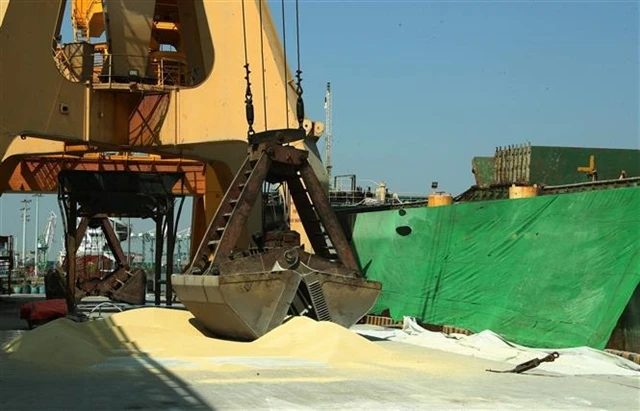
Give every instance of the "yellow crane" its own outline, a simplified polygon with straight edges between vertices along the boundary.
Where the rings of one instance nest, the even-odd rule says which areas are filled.
[[[205,165],[204,193],[196,197],[193,208],[193,239],[197,242],[216,209],[233,175],[242,163],[246,150],[246,125],[243,102],[245,92],[243,38],[247,45],[247,58],[256,72],[264,71],[264,76],[252,76],[255,112],[254,131],[296,127],[296,96],[292,73],[286,65],[282,47],[268,8],[262,1],[207,2],[184,0],[120,2],[112,1],[72,1],[72,21],[77,40],[66,45],[58,42],[66,1],[54,0],[41,3],[35,16],[31,5],[15,0],[0,5],[0,44],[2,63],[0,67],[0,131],[0,180],[8,182],[22,161],[56,155],[75,159],[84,158],[90,153],[109,151],[155,154],[166,162],[174,158],[198,161]],[[322,123],[305,119],[306,145],[314,145],[324,129]],[[86,41],[101,36],[106,40],[94,43]],[[162,50],[168,44],[174,51]],[[313,159],[314,168],[322,163]]]
[[[155,219],[157,231],[173,224],[173,200],[176,195],[194,194],[192,214],[192,263],[186,276],[179,276],[183,300],[204,323],[243,338],[257,337],[282,321],[287,312],[302,315],[311,312],[319,319],[329,319],[347,325],[366,313],[379,293],[381,285],[363,280],[356,263],[316,178],[326,176],[315,145],[323,130],[323,124],[304,117],[299,59],[294,77],[265,1],[253,0],[215,2],[191,0],[72,1],[71,8],[74,42],[63,44],[60,36],[66,0],[39,2],[36,14],[30,2],[11,0],[0,2],[0,179],[2,192],[13,189],[57,192],[65,208],[67,253],[67,297],[72,305],[75,298],[75,251],[87,228],[102,227],[119,265],[110,277],[85,283],[83,291],[130,298],[128,284],[142,284],[138,275],[130,272],[112,229],[105,222],[109,213]],[[222,290],[217,282],[251,284],[242,278],[243,267],[235,266],[233,252],[249,245],[249,235],[261,226],[260,201],[255,201],[263,179],[293,185],[290,228],[301,234],[301,245],[269,254],[278,268],[261,265],[266,274],[287,291],[279,296]],[[226,304],[201,298],[194,283],[206,277],[209,289],[236,300]],[[235,319],[227,323],[211,318],[210,308],[235,311]],[[268,317],[255,318],[266,307],[273,307]],[[286,232],[276,242],[281,246],[291,240]],[[156,268],[156,300],[158,304],[160,275]],[[167,276],[167,297],[170,302],[171,276]],[[248,259],[243,269],[254,268],[255,260]],[[167,256],[173,256],[173,242],[168,242]],[[161,265],[161,254],[156,253],[156,267]],[[151,178],[148,170],[164,178]],[[79,227],[74,223],[83,214]]]

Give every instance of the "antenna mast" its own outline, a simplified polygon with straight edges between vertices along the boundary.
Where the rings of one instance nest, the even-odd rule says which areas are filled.
[[[330,82],[328,82],[326,91],[325,100],[325,113],[326,117],[325,122],[325,165],[329,183],[329,186],[331,186],[331,172],[332,168],[331,159],[332,128],[332,106],[331,89]]]

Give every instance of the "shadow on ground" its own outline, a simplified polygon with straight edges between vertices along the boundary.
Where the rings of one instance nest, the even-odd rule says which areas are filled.
[[[0,353],[0,397],[3,410],[42,409],[52,410],[93,409],[147,410],[168,409],[214,409],[183,380],[161,364],[138,350],[126,337],[114,330],[113,335],[103,335],[106,344],[115,349],[121,350],[120,355],[114,366],[101,367],[97,369],[55,368],[33,362],[12,360],[3,349]],[[0,297],[0,338],[3,343],[23,333],[28,333],[26,322],[19,319],[19,308],[21,304],[44,298],[40,296],[18,296]],[[51,351],[52,356],[57,354]]]

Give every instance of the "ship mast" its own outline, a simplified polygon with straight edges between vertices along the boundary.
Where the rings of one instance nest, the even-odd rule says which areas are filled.
[[[331,90],[330,81],[327,84],[325,99],[325,116],[326,114],[325,123],[325,164],[329,185],[331,187],[331,171],[332,167],[331,160],[332,127],[332,111]]]

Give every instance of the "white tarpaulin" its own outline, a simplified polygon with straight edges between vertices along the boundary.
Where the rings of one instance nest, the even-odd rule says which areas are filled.
[[[473,335],[451,334],[447,335],[439,332],[432,332],[422,328],[412,317],[405,317],[402,330],[382,327],[354,326],[353,329],[359,334],[431,348],[453,353],[504,362],[515,365],[537,358],[542,358],[555,351],[561,355],[555,361],[542,363],[537,369],[556,373],[571,375],[611,375],[640,376],[640,365],[615,355],[587,347],[579,347],[567,349],[537,349],[529,348],[508,342],[496,334],[488,330]]]

